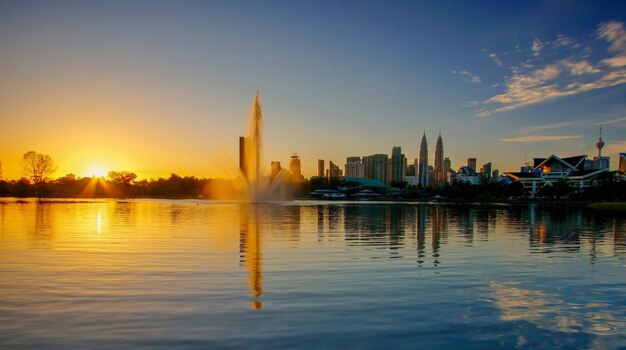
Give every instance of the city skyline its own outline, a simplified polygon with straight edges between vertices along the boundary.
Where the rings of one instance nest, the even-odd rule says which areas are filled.
[[[445,140],[445,156],[456,171],[470,156],[501,171],[513,171],[534,158],[553,154],[594,156],[599,127],[603,125],[604,155],[611,157],[611,169],[617,169],[620,152],[626,152],[626,7],[616,2],[523,3],[515,4],[459,2],[443,4],[328,2],[304,3],[270,3],[239,2],[210,4],[193,2],[105,3],[63,2],[7,2],[0,5],[0,43],[4,48],[0,63],[4,89],[0,95],[0,158],[4,178],[21,178],[20,158],[30,150],[51,155],[59,167],[54,177],[72,173],[82,177],[109,170],[129,170],[146,179],[172,174],[219,177],[221,164],[237,161],[237,137],[245,132],[251,99],[258,88],[263,96],[265,117],[263,163],[269,175],[271,160],[287,164],[293,153],[300,155],[302,176],[315,176],[317,159],[332,160],[341,167],[346,157],[381,154],[398,145],[409,160],[419,158],[420,139],[424,132],[433,143],[440,129]],[[432,146],[427,159],[437,159]]]

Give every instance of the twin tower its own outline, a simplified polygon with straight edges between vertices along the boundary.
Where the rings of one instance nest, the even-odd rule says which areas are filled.
[[[436,143],[434,167],[430,169],[428,159],[428,146],[425,131],[421,141],[419,158],[417,170],[417,175],[419,179],[419,184],[423,187],[432,185],[439,186],[443,186],[447,179],[447,173],[450,168],[450,160],[446,158],[444,163],[444,155],[442,138],[440,132]]]

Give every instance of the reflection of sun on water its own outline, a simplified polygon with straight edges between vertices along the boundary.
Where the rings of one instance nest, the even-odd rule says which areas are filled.
[[[101,212],[99,211],[97,215],[97,233],[100,234],[101,232],[102,223],[101,220]]]

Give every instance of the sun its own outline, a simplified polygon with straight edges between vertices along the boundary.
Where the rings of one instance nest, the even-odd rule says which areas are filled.
[[[108,173],[107,169],[104,167],[100,165],[91,165],[86,169],[85,174],[86,176],[97,177],[106,177]]]

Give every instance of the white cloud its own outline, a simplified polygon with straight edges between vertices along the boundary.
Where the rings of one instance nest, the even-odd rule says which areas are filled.
[[[522,136],[518,137],[502,138],[498,141],[509,142],[535,142],[556,141],[570,139],[575,139],[584,137],[581,135],[535,135],[531,136]]]
[[[496,53],[490,53],[489,56],[490,59],[499,66],[503,66],[503,65],[502,61],[498,58]]]
[[[614,86],[626,83],[626,30],[621,22],[613,21],[599,25],[595,39],[609,42],[609,52],[605,52],[605,56],[592,61],[587,51],[588,45],[582,45],[561,33],[553,42],[534,39],[531,45],[532,56],[528,56],[520,62],[509,67],[513,75],[504,77],[504,90],[497,94],[486,99],[482,103],[487,106],[474,112],[476,116],[489,116],[495,113],[513,110],[522,107],[562,97]],[[556,55],[561,57],[540,65],[540,59],[545,59]],[[501,66],[502,63],[495,53],[490,53],[489,57]],[[552,50],[549,55],[539,57],[548,46]],[[562,55],[566,52],[556,49],[567,47],[567,56]]]

